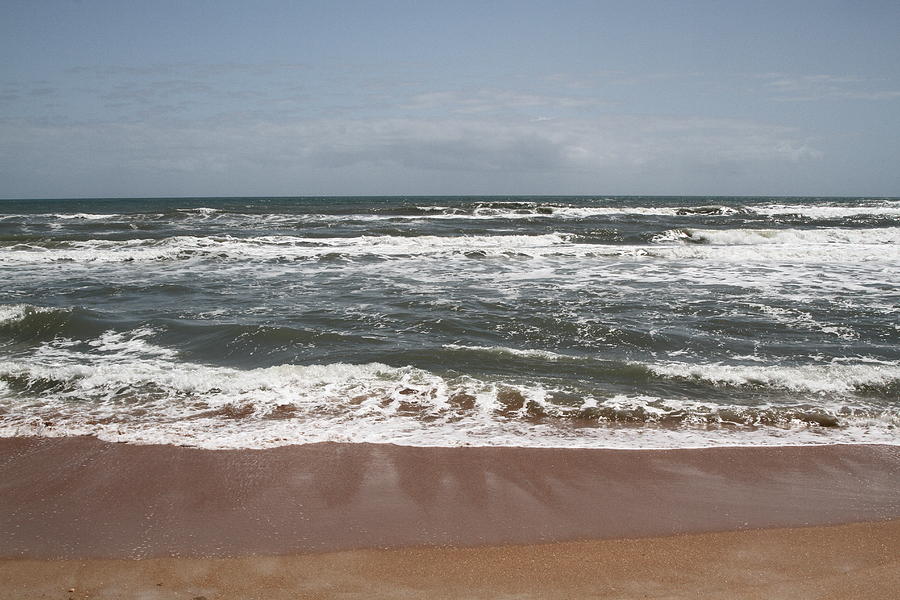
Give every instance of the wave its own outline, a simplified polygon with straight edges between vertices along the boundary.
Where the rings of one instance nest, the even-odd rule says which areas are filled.
[[[414,211],[407,207],[383,218],[478,218],[485,219],[508,218],[542,218],[555,217],[581,219],[597,217],[648,216],[688,217],[726,217],[730,216],[797,217],[819,220],[832,220],[853,217],[900,217],[900,201],[884,200],[851,205],[830,203],[818,204],[779,204],[757,205],[723,204],[660,206],[629,206],[617,205],[597,206],[547,202],[481,202],[458,206],[416,205]]]
[[[79,308],[60,308],[42,307],[26,304],[17,304],[13,305],[0,305],[0,335],[5,342],[27,342],[32,343],[44,340],[50,340],[58,336],[95,336],[105,329],[93,313]]]
[[[555,361],[563,359],[575,359],[575,358],[544,350],[532,349],[518,349],[495,346],[488,347],[480,346],[471,346],[455,344],[444,344],[442,348],[453,351],[483,353],[519,357],[534,358],[551,361]]]
[[[25,304],[16,304],[12,305],[0,305],[0,326],[6,325],[19,322],[27,318],[31,315],[53,313],[56,309]]]
[[[82,220],[137,217],[203,218],[231,216],[247,216],[262,217],[274,215],[297,216],[324,214],[343,217],[357,215],[409,216],[426,215],[523,214],[550,215],[570,209],[584,209],[602,214],[626,214],[676,216],[754,214],[768,216],[792,215],[828,219],[862,215],[883,216],[900,215],[900,199],[892,198],[796,198],[792,199],[756,198],[597,197],[593,198],[559,197],[523,197],[507,199],[475,198],[424,198],[342,199],[317,199],[287,198],[273,201],[265,198],[231,199],[226,198],[216,199],[204,206],[184,206],[195,203],[189,199],[107,202],[28,202],[15,205],[30,208],[48,207],[46,212],[31,211],[0,215],[0,219],[21,218]],[[94,212],[86,209],[91,204],[115,211]],[[78,207],[70,211],[66,205]]]
[[[68,220],[104,220],[123,217],[122,215],[116,214],[106,214],[84,213],[55,213],[49,216],[57,219]]]
[[[719,230],[705,229],[672,229],[657,235],[651,240],[655,243],[676,242],[732,246],[743,245],[776,244],[800,246],[805,245],[840,244],[853,246],[890,245],[900,244],[900,227],[869,229],[828,228],[818,229],[723,229]]]
[[[636,249],[635,253],[662,258],[678,260],[705,260],[729,262],[758,263],[772,262],[789,263],[857,263],[871,262],[896,264],[900,257],[900,228],[863,229],[830,228],[826,229],[725,229],[721,230],[679,229],[668,230],[652,237],[650,246]]]
[[[210,207],[196,207],[194,208],[184,208],[176,209],[177,212],[191,214],[206,218],[223,212],[222,210]]]
[[[97,263],[209,260],[259,260],[268,261],[320,259],[392,258],[418,256],[481,258],[494,257],[573,257],[578,258],[617,257],[637,259],[695,259],[732,262],[895,262],[900,260],[900,227],[858,230],[847,229],[787,230],[718,230],[674,229],[653,236],[651,243],[642,245],[597,243],[593,238],[565,233],[552,233],[533,235],[407,236],[390,235],[322,238],[289,236],[265,236],[242,238],[227,236],[176,236],[159,239],[57,241],[50,243],[21,243],[0,248],[0,263],[18,264],[63,262]]]
[[[336,212],[317,213],[317,204],[287,203],[272,207],[266,212],[267,205],[260,205],[258,210],[247,210],[247,206],[173,208],[161,213],[156,211],[111,213],[64,212],[2,215],[0,221],[11,222],[57,224],[68,227],[83,227],[82,223],[120,223],[145,224],[149,222],[164,223],[175,229],[214,225],[227,228],[262,226],[281,228],[291,228],[302,225],[380,221],[461,220],[582,220],[596,218],[616,220],[648,217],[697,218],[740,217],[745,219],[835,221],[845,219],[876,218],[891,221],[900,218],[900,200],[868,200],[853,202],[820,201],[803,204],[770,203],[766,204],[713,203],[709,204],[654,205],[652,201],[644,205],[623,205],[621,200],[607,198],[593,201],[569,202],[543,200],[477,201],[441,204],[403,203],[386,206],[367,204],[358,207],[351,204],[344,205]]]
[[[535,202],[482,202],[461,206],[438,206],[416,205],[413,210],[405,208],[392,214],[370,215],[369,218],[382,219],[533,219],[561,218],[566,219],[586,219],[594,217],[647,216],[730,216],[746,212],[745,208],[720,205],[672,207],[634,206],[590,206],[561,203]]]
[[[325,255],[360,256],[400,256],[434,254],[458,254],[473,253],[490,254],[541,253],[566,244],[570,236],[563,234],[542,235],[420,236],[364,236],[341,238],[311,238],[288,236],[265,236],[249,238],[238,238],[227,236],[176,236],[162,239],[102,240],[55,242],[51,248],[36,244],[21,244],[0,248],[0,262],[102,262],[145,261],[242,258],[269,259],[313,258]]]
[[[205,225],[214,223],[221,226],[244,226],[256,224],[292,226],[320,222],[343,222],[444,220],[561,219],[586,219],[594,217],[645,216],[725,216],[740,213],[741,209],[721,206],[703,207],[597,207],[557,204],[512,202],[508,203],[482,203],[466,206],[413,206],[363,212],[338,213],[334,214],[299,212],[273,213],[249,213],[226,211],[209,207],[178,209],[172,213],[122,213],[114,214],[66,213],[7,215],[0,218],[4,220],[32,223],[51,223],[61,221],[68,225],[76,225],[84,221],[110,222],[145,221],[166,221],[174,227],[195,223]]]
[[[543,382],[480,378],[463,374],[441,374],[410,366],[397,367],[380,363],[284,365],[244,370],[182,361],[176,351],[151,342],[157,331],[147,326],[125,332],[106,331],[87,344],[55,337],[25,359],[0,361],[0,435],[93,435],[112,440],[184,444],[205,447],[261,447],[320,441],[370,441],[420,445],[520,445],[619,446],[639,439],[642,445],[718,445],[754,439],[763,443],[831,443],[863,439],[896,444],[895,427],[900,424],[900,411],[866,395],[875,391],[894,396],[900,387],[900,364],[842,364],[789,367],[663,363],[622,365],[664,380],[696,379],[719,386],[789,389],[809,393],[811,397],[749,405],[725,401],[698,401],[641,394],[587,392]],[[509,348],[450,346],[451,351],[498,352],[521,358],[552,360],[565,357]]]
[[[581,219],[597,217],[648,216],[689,217],[726,217],[730,216],[797,217],[819,220],[831,220],[854,217],[900,217],[900,201],[884,200],[851,205],[830,203],[818,204],[776,204],[760,205],[720,204],[665,206],[630,206],[616,205],[598,206],[545,202],[481,202],[459,206],[417,205],[414,212],[405,206],[400,213],[387,216],[395,218],[476,218],[485,219],[508,218],[542,218],[555,217]]]
[[[587,356],[566,355],[543,350],[446,344],[443,348],[454,351],[556,362],[565,361],[605,367],[600,373],[607,379],[623,372],[634,377],[635,371],[627,371],[626,365],[654,379],[700,382],[720,387],[779,390],[820,395],[844,395],[861,393],[889,395],[895,391],[900,392],[900,363],[860,358],[857,364],[846,364],[847,360],[836,360],[832,363],[789,366],[780,365],[668,362],[651,363],[643,362],[618,363]],[[743,357],[744,360],[761,361],[755,357]]]
[[[891,363],[885,364],[858,364],[854,365],[836,364],[792,366],[731,365],[723,364],[697,364],[672,362],[656,364],[641,365],[656,375],[676,379],[697,380],[721,386],[740,387],[771,388],[818,394],[840,394],[880,390],[885,393],[895,389],[900,393],[900,365]]]
[[[774,204],[759,206],[753,206],[749,210],[756,214],[766,216],[790,216],[806,218],[816,220],[830,220],[854,217],[900,217],[900,201],[892,200],[886,200],[877,202],[870,201],[861,205],[831,204]]]

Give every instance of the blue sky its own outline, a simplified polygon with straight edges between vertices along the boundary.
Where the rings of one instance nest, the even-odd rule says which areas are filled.
[[[900,195],[900,2],[875,0],[799,2],[340,2],[132,2],[4,0],[0,12],[0,197],[457,194]]]

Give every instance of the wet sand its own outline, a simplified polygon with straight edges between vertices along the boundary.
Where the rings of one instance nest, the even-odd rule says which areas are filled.
[[[0,581],[7,597],[116,597],[116,585],[150,586],[117,594],[153,597],[280,597],[274,591],[292,589],[305,593],[289,597],[392,597],[391,590],[408,589],[413,597],[497,597],[563,597],[610,594],[623,597],[689,597],[703,586],[707,597],[778,597],[753,591],[795,590],[784,597],[878,597],[879,590],[897,590],[900,516],[900,448],[893,446],[845,446],[636,451],[494,448],[419,448],[384,445],[321,444],[260,450],[210,451],[177,447],[110,444],[91,438],[0,438],[0,558]],[[801,595],[854,579],[866,595]],[[58,596],[61,583],[77,592]]]

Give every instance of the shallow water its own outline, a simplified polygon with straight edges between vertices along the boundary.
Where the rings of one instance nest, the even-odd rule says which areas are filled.
[[[329,440],[431,445],[492,445],[643,448],[721,445],[873,442],[898,443],[900,397],[900,200],[872,198],[274,198],[0,201],[0,388],[0,435],[96,435],[104,439],[220,447],[258,447]]]

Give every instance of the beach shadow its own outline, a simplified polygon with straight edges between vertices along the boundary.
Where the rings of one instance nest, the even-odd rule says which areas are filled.
[[[485,507],[497,501],[501,495],[508,494],[512,486],[545,505],[556,505],[558,499],[555,489],[558,484],[558,477],[544,468],[535,466],[528,461],[512,461],[502,459],[500,453],[485,452],[482,448],[470,453],[460,448],[430,449],[426,451],[419,449],[410,449],[399,452],[393,457],[395,471],[398,475],[398,483],[403,493],[425,511],[438,510],[447,502],[462,502],[477,508]]]
[[[372,457],[372,448],[366,444],[336,444],[327,455],[310,469],[312,483],[311,488],[315,491],[322,502],[329,508],[333,508],[345,505],[354,500],[358,495],[369,470]]]

